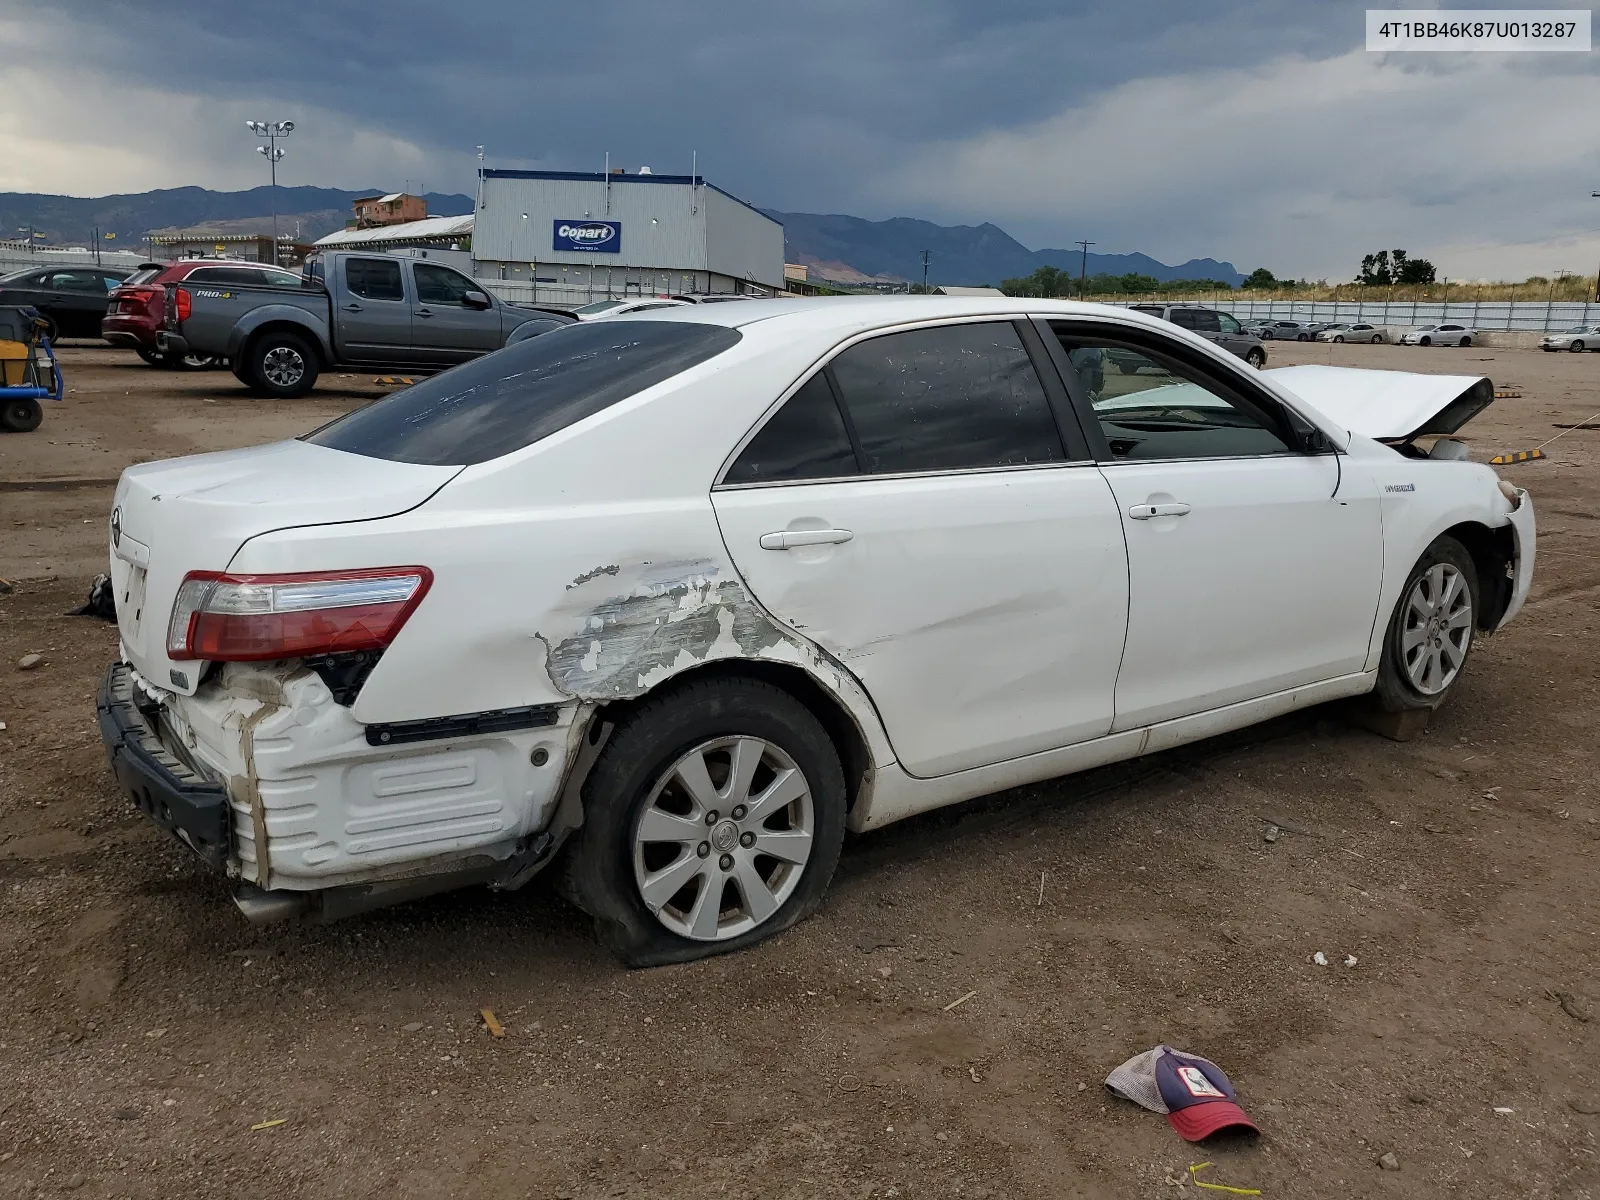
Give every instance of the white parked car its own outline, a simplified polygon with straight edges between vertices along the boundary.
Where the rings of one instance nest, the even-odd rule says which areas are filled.
[[[631,315],[653,310],[684,305],[690,302],[681,299],[656,296],[627,299],[610,299],[592,302],[573,310],[573,314],[582,322],[599,318]]]
[[[1489,380],[1308,366],[1259,373],[1195,333],[1126,309],[1056,301],[913,297],[699,305],[565,327],[422,381],[291,442],[130,467],[117,485],[108,536],[122,647],[98,702],[114,773],[138,806],[231,880],[239,906],[253,919],[339,915],[468,883],[515,889],[549,864],[627,963],[659,964],[749,945],[815,910],[834,870],[844,835],[983,794],[1153,752],[1335,698],[1364,696],[1389,711],[1433,709],[1458,687],[1475,638],[1504,626],[1528,596],[1536,538],[1532,501],[1445,436],[1494,400]],[[1141,358],[1137,371],[1105,371],[1108,353]]]
[[[1435,345],[1466,347],[1472,344],[1473,332],[1470,328],[1457,324],[1446,323],[1442,324],[1421,326],[1402,335],[1401,344],[1426,346]]]
[[[1549,351],[1565,350],[1580,353],[1586,350],[1600,349],[1600,326],[1577,326],[1555,334],[1550,334],[1541,338],[1540,345],[1542,350]]]
[[[1377,344],[1385,340],[1382,330],[1368,323],[1335,323],[1325,328],[1317,334],[1317,339],[1321,341],[1344,343],[1349,342]]]

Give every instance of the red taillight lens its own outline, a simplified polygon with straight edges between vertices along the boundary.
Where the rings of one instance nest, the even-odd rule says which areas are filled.
[[[185,289],[180,287],[175,290],[175,310],[178,321],[187,321],[192,313],[192,295]]]
[[[184,579],[175,600],[168,631],[168,653],[170,658],[221,661],[257,661],[386,648],[431,587],[432,573],[425,567],[396,567],[337,572],[272,575],[235,575],[193,571]]]

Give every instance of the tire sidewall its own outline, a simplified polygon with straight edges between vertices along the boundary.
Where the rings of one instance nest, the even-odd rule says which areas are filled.
[[[0,400],[0,431],[20,433],[30,432],[38,428],[42,421],[43,409],[37,399],[8,399]]]
[[[1391,614],[1385,633],[1375,694],[1384,709],[1391,712],[1437,709],[1454,693],[1468,667],[1480,633],[1476,623],[1481,612],[1481,587],[1475,564],[1464,546],[1454,538],[1442,535],[1429,546],[1408,575]],[[1403,652],[1400,642],[1407,600],[1421,575],[1438,563],[1447,563],[1459,570],[1467,582],[1472,604],[1473,626],[1466,657],[1455,677],[1443,691],[1435,695],[1424,695],[1412,685],[1403,667]]]
[[[571,845],[564,883],[569,896],[595,920],[602,941],[630,966],[650,966],[689,961],[742,949],[785,930],[817,909],[838,862],[845,826],[845,786],[838,755],[824,728],[804,705],[776,687],[755,680],[729,680],[687,685],[649,701],[619,723],[583,785],[584,824]],[[781,747],[805,773],[812,794],[814,827],[813,850],[798,887],[767,922],[735,938],[702,943],[676,935],[663,926],[640,897],[633,867],[633,833],[639,814],[661,776],[686,752],[707,740],[741,734],[756,736]]]

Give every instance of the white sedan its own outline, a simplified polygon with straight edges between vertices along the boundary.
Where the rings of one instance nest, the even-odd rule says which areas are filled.
[[[1549,352],[1563,350],[1580,353],[1587,349],[1591,350],[1600,349],[1600,326],[1577,326],[1558,333],[1547,335],[1541,338],[1540,345],[1542,350]]]
[[[1401,344],[1425,346],[1433,345],[1467,347],[1472,344],[1473,332],[1470,328],[1457,324],[1445,323],[1441,324],[1421,326],[1402,335]]]
[[[626,299],[610,299],[592,302],[573,310],[573,314],[581,321],[592,320],[597,318],[630,315],[665,308],[685,305],[691,302],[681,299],[661,296]]]
[[[1325,328],[1317,334],[1317,340],[1340,343],[1348,342],[1377,344],[1385,341],[1383,331],[1377,327],[1368,323],[1335,323]]]
[[[1390,713],[1433,709],[1460,687],[1473,644],[1511,619],[1529,594],[1535,535],[1532,501],[1446,436],[1494,399],[1488,379],[1303,366],[1258,373],[1198,335],[1128,309],[1056,301],[911,297],[700,305],[568,326],[427,379],[290,442],[130,467],[117,486],[108,535],[121,641],[98,702],[112,769],[136,805],[228,879],[247,917],[339,916],[468,883],[515,889],[549,865],[626,963],[657,964],[743,947],[789,926],[819,906],[847,830],[866,831],[945,804],[1169,748],[1321,702],[1357,696]],[[1139,368],[1106,372],[1110,354]]]

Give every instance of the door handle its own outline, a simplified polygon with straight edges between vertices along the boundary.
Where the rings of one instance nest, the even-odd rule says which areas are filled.
[[[431,318],[432,314],[431,310],[424,308],[415,309],[415,315],[426,318]]]
[[[794,530],[768,533],[760,536],[759,543],[763,549],[774,550],[784,550],[805,546],[845,543],[853,539],[853,532],[845,529]]]
[[[1133,505],[1128,511],[1129,517],[1136,520],[1148,520],[1162,516],[1183,516],[1191,511],[1190,504],[1179,502]]]
[[[344,310],[354,312],[362,311],[362,306],[353,302],[345,305]]]

